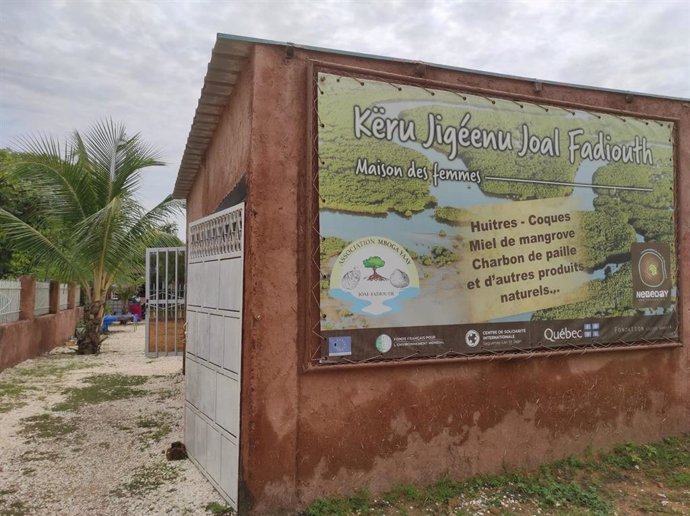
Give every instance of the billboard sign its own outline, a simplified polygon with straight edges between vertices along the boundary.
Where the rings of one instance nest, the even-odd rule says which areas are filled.
[[[672,339],[677,338],[677,293],[675,273],[673,123],[516,101],[328,73],[318,73],[318,159],[321,295],[320,299],[323,359],[360,360],[381,357],[436,356]]]

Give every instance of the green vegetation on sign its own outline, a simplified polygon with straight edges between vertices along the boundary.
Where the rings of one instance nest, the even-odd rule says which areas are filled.
[[[384,267],[385,261],[378,256],[373,256],[364,260],[363,264],[365,268],[370,268],[374,271],[367,279],[371,281],[376,280],[384,280],[384,277],[377,273],[376,269]]]
[[[393,211],[408,217],[436,203],[435,198],[429,194],[428,181],[417,179],[399,181],[366,175],[354,175],[358,157],[369,156],[369,162],[375,164],[379,162],[393,166],[400,166],[405,173],[413,160],[419,167],[431,165],[423,155],[390,142],[378,142],[374,148],[369,141],[355,139],[352,134],[352,112],[346,108],[357,102],[365,106],[378,100],[385,94],[390,99],[406,98],[392,87],[369,88],[365,90],[355,81],[344,79],[337,83],[338,94],[319,96],[319,112],[322,119],[327,119],[329,123],[319,129],[320,184],[319,189],[322,209],[381,215]],[[329,88],[335,85],[324,83],[321,88]]]

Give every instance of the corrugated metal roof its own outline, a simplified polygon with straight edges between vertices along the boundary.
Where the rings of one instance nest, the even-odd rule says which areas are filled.
[[[227,104],[236,83],[239,73],[245,65],[253,43],[238,38],[225,38],[218,35],[207,70],[203,86],[178,172],[177,178],[173,192],[173,197],[183,199],[188,195],[209,144],[215,131],[221,115]]]
[[[252,46],[258,44],[284,46],[288,45],[310,51],[405,63],[418,63],[415,61],[304,45],[219,33],[214,46],[194,118],[180,166],[173,194],[175,198],[184,199],[190,191],[203,157],[214,133],[222,112],[227,104],[239,74],[246,62]],[[430,67],[500,78],[534,82],[537,81],[547,85],[565,86],[585,89],[686,102],[690,99],[604,88],[501,74],[470,69],[427,63]]]

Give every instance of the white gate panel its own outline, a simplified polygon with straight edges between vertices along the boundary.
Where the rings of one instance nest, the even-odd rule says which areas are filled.
[[[223,428],[235,436],[239,436],[239,419],[232,416],[234,412],[239,412],[239,398],[240,386],[237,380],[220,375],[217,378],[218,382],[217,389],[217,398],[216,402],[217,406],[227,406],[232,409],[228,411],[222,411],[217,414],[216,422]]]
[[[223,367],[228,370],[239,374],[241,362],[240,360],[241,354],[241,333],[242,323],[241,319],[233,317],[224,317],[224,333],[226,340],[226,346],[223,361]]]
[[[239,482],[239,469],[233,465],[239,464],[239,452],[238,441],[224,436],[221,437],[221,489],[225,491],[236,490]]]
[[[226,500],[237,510],[239,466],[240,399],[242,338],[243,245],[244,203],[196,221],[188,227],[186,384],[185,419],[185,440],[190,457]]]
[[[197,354],[196,346],[197,340],[196,336],[197,318],[195,312],[187,312],[186,329],[186,342],[187,350],[190,354],[195,355]]]
[[[209,355],[209,349],[210,345],[209,341],[210,335],[209,321],[210,317],[208,313],[201,312],[197,314],[199,321],[199,325],[197,329],[198,340],[197,347],[199,352],[197,357],[207,362]]]
[[[242,292],[234,290],[224,290],[219,293],[219,300],[218,307],[222,310],[230,310],[238,312],[241,311],[242,303]],[[237,260],[227,260],[220,263],[220,274],[224,277],[235,277],[242,274],[243,263]]]
[[[218,299],[220,275],[220,267],[218,261],[204,263],[203,278],[203,285],[202,306],[209,308],[217,308],[218,304]]]
[[[226,344],[224,336],[224,331],[223,316],[211,315],[209,317],[210,324],[208,325],[210,334],[209,343],[210,348],[209,353],[209,360],[213,365],[222,366],[223,362],[223,349]]]
[[[168,248],[146,248],[146,277],[145,292],[146,306],[145,310],[146,320],[145,349],[146,355],[152,357],[163,355],[176,355],[184,353],[185,344],[184,333],[185,311],[185,275],[186,249],[182,247],[172,247]]]
[[[220,432],[215,429],[212,425],[208,425],[207,430],[207,470],[209,475],[213,478],[220,479]]]

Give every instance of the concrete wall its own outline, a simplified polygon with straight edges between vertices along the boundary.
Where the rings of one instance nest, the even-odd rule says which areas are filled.
[[[513,468],[525,468],[592,448],[606,448],[623,441],[649,441],[690,430],[690,242],[690,108],[680,102],[547,84],[537,93],[533,82],[431,68],[422,71],[427,79],[467,87],[479,87],[523,96],[537,102],[560,101],[677,119],[679,149],[676,159],[678,169],[681,339],[683,347],[613,351],[594,351],[578,355],[533,357],[528,359],[452,361],[439,360],[309,369],[305,356],[313,338],[311,329],[319,321],[306,319],[309,259],[305,252],[308,232],[304,194],[309,163],[308,58],[416,77],[417,65],[295,50],[295,58],[287,59],[284,47],[257,45],[237,85],[188,200],[190,221],[211,212],[248,166],[248,198],[246,214],[240,489],[240,510],[274,514],[307,504],[316,497],[353,492],[364,485],[375,493],[401,483],[428,483],[447,473],[456,478]],[[250,129],[237,115],[251,118]]]
[[[0,371],[51,350],[63,344],[74,334],[75,328],[82,315],[82,308],[76,307],[39,317],[32,320],[22,320],[5,324],[0,324]]]
[[[49,314],[38,317],[34,317],[34,310],[36,294],[35,279],[31,276],[23,276],[19,278],[21,285],[19,316],[19,321],[4,324],[0,324],[0,371],[51,350],[58,346],[63,344],[74,334],[77,323],[82,318],[83,310],[78,304],[76,284],[70,284],[68,288],[67,303],[67,309],[59,310],[59,295],[60,283],[56,281],[50,281],[49,302]]]

